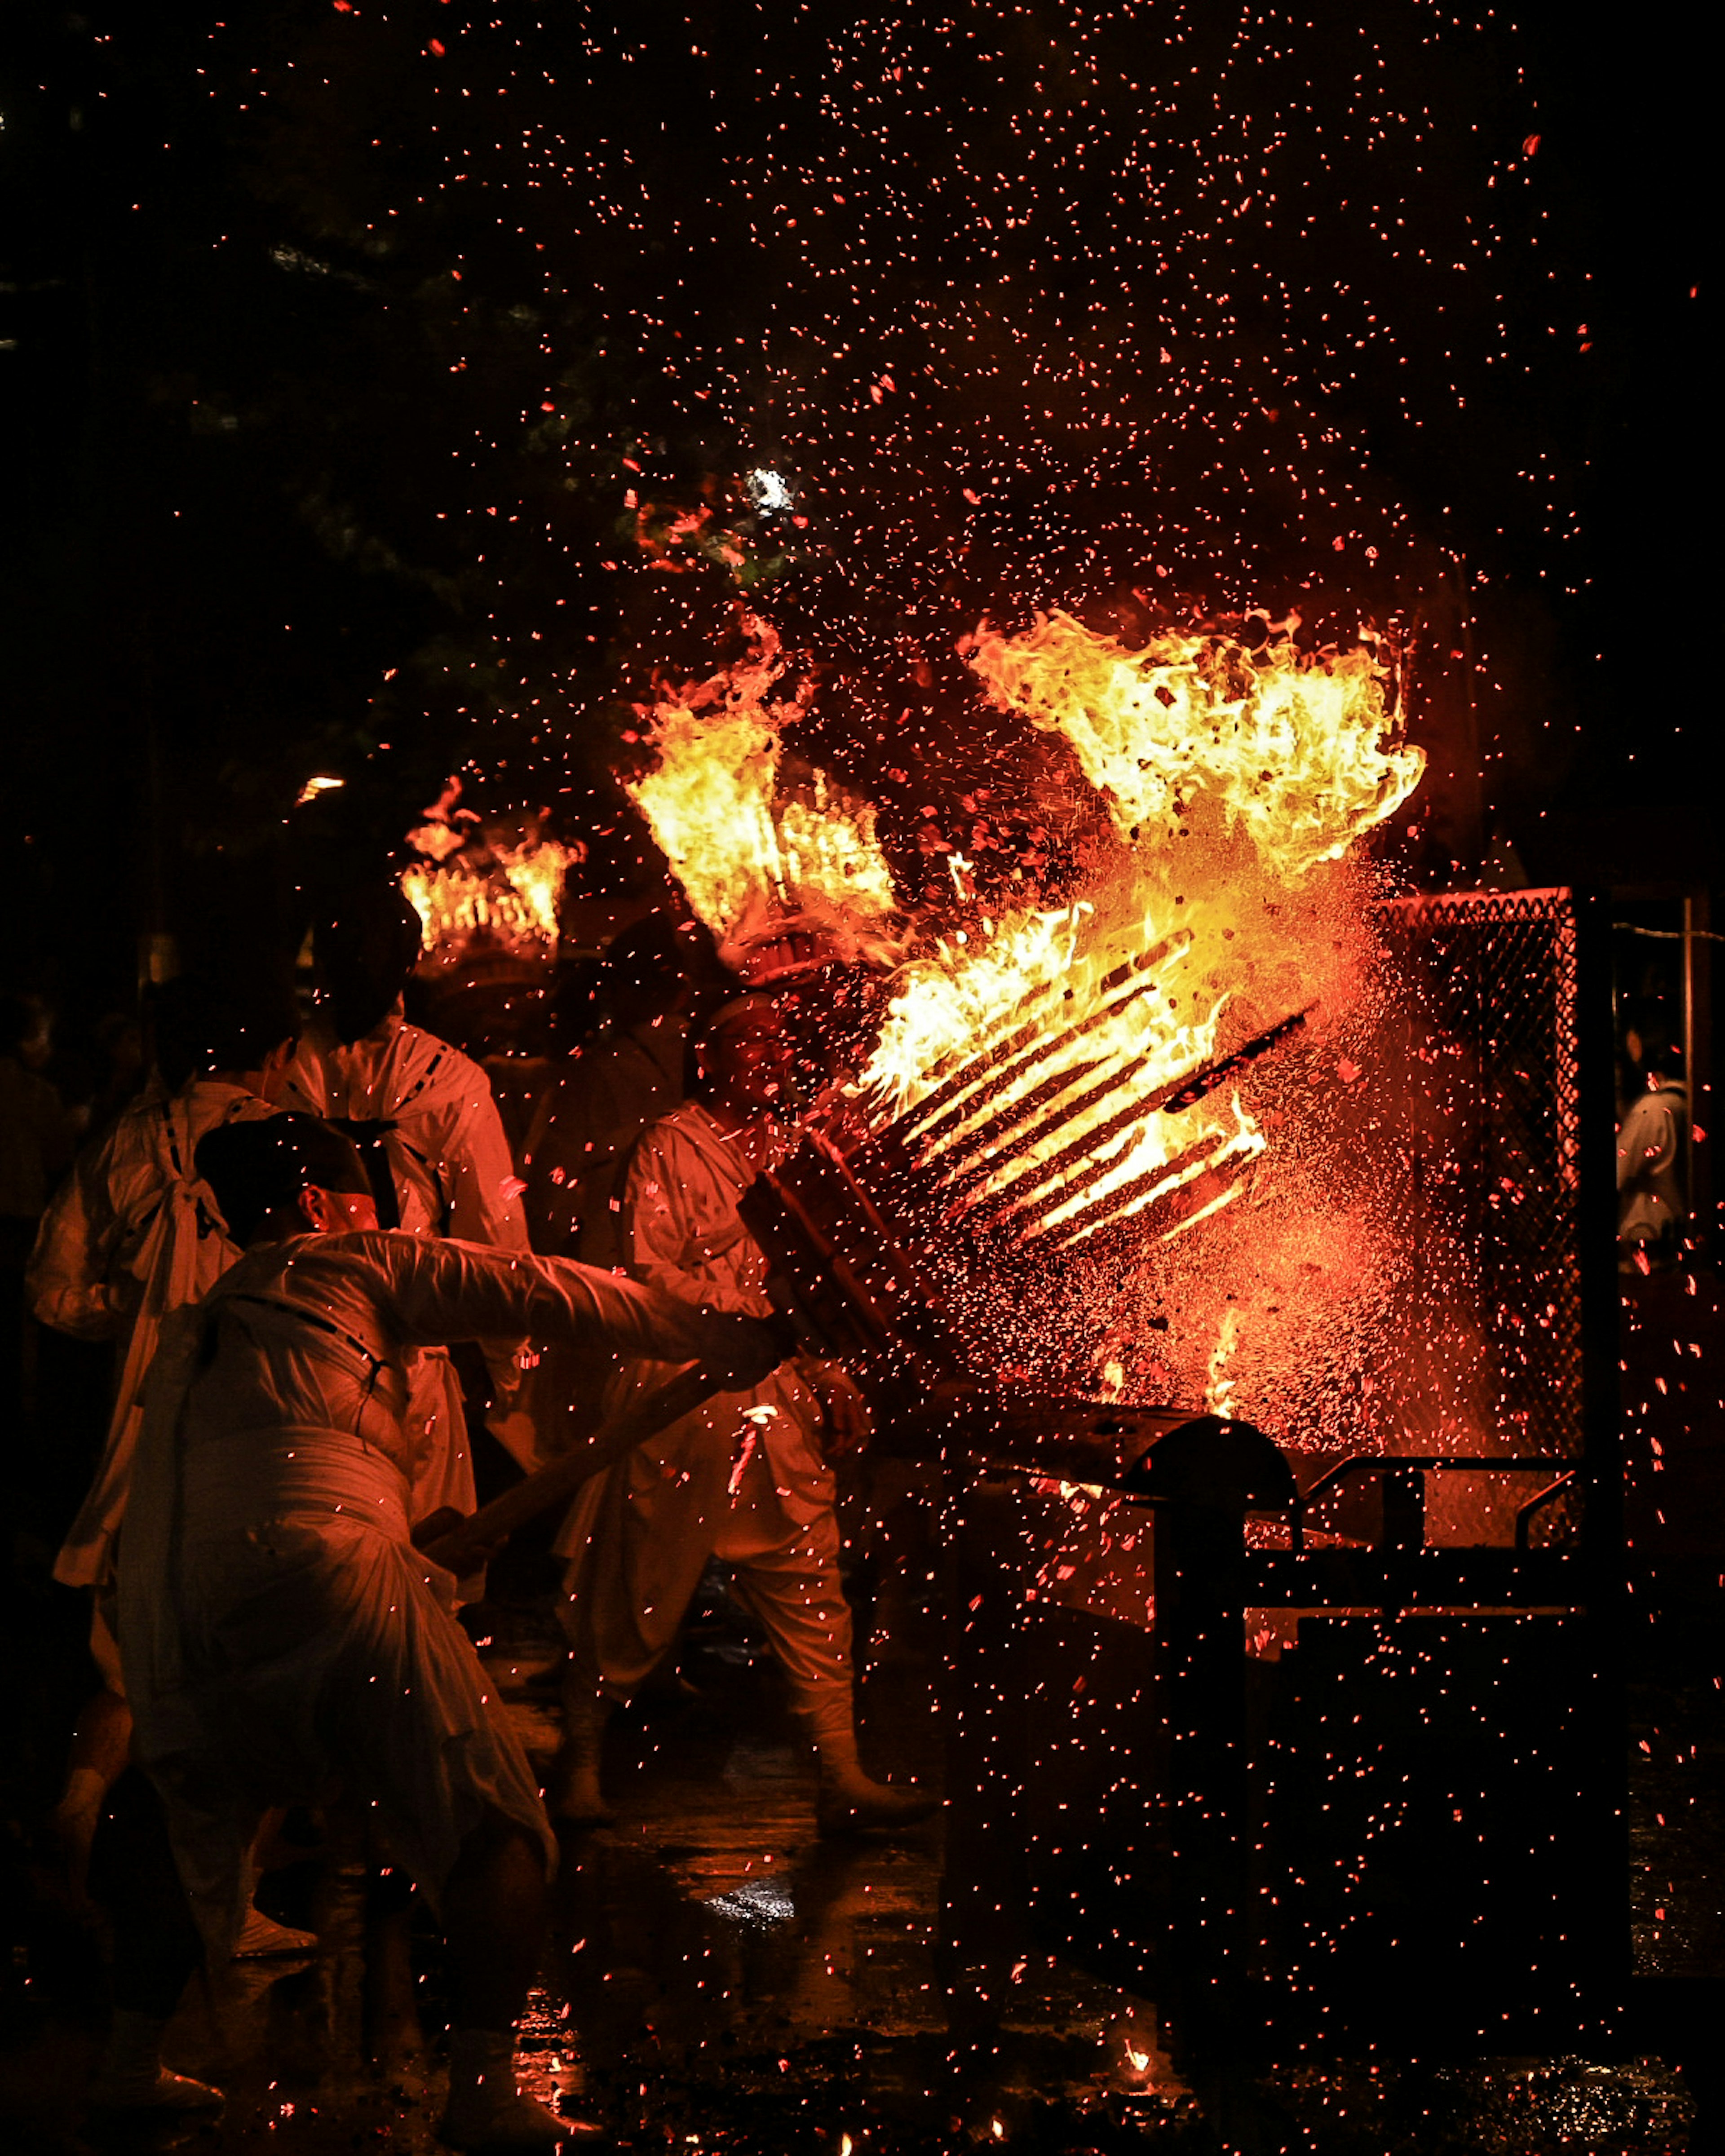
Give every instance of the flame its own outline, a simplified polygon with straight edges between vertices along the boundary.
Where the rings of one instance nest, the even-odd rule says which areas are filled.
[[[1232,1306],[1224,1313],[1216,1342],[1209,1358],[1204,1404],[1209,1412],[1223,1420],[1234,1419],[1233,1399],[1235,1381],[1227,1374],[1227,1368],[1237,1342],[1240,1327],[1240,1312]]]
[[[493,940],[518,949],[556,945],[559,902],[567,870],[584,857],[583,849],[542,839],[516,849],[493,847],[491,869],[481,870],[459,859],[417,861],[403,873],[400,887],[420,917],[424,947],[429,952],[485,930]]]
[[[1286,632],[1255,652],[1233,638],[1168,631],[1136,653],[1058,611],[1009,639],[983,626],[971,644],[970,660],[997,705],[1018,711],[1068,741],[1091,784],[1105,797],[1119,833],[1136,847],[1164,846],[1207,811],[1244,831],[1267,866],[1288,880],[1343,853],[1410,795],[1425,767],[1423,750],[1384,743],[1390,724],[1381,668],[1370,649],[1302,654]]]
[[[1417,783],[1424,753],[1386,742],[1393,727],[1377,663],[1367,650],[1307,656],[1285,634],[1255,653],[1231,638],[1170,634],[1136,654],[1058,613],[1011,639],[983,627],[966,647],[993,700],[1064,736],[1110,810],[1117,839],[1082,901],[1059,911],[1029,911],[954,935],[900,973],[880,1043],[865,1075],[875,1110],[897,1122],[917,1159],[936,1168],[955,1202],[1011,1214],[1020,1241],[1077,1242],[1154,1209],[1163,1241],[1186,1233],[1239,1197],[1240,1173],[1266,1143],[1238,1097],[1214,1092],[1171,1113],[1162,1105],[1182,1080],[1344,983],[1348,939],[1335,934],[1334,863]]]
[[[651,715],[648,738],[658,754],[657,767],[628,786],[697,913],[722,945],[769,916],[791,911],[827,913],[861,926],[883,921],[896,904],[891,872],[876,842],[873,807],[845,800],[815,772],[808,798],[778,798],[783,728],[800,716],[807,696],[774,700],[771,694],[783,669],[778,638],[768,624],[752,621],[752,649],[747,660],[660,704]]]
[[[864,1121],[891,1127],[952,1218],[968,1214],[1030,1257],[1127,1232],[1096,1252],[1110,1303],[1123,1310],[1149,1277],[1194,1276],[1189,1237],[1236,1248],[1268,1233],[1260,1205],[1291,1204],[1286,1170],[1256,1171],[1270,1139],[1227,1081],[1279,1045],[1356,1004],[1372,963],[1362,909],[1375,885],[1347,856],[1416,786],[1425,759],[1404,743],[1373,649],[1302,654],[1285,627],[1255,649],[1229,635],[1168,633],[1136,652],[1056,613],[1011,639],[983,627],[963,647],[992,700],[1070,746],[1073,793],[1092,788],[1108,813],[1076,898],[991,914],[966,859],[949,854],[952,911],[892,973],[877,1043],[855,1090]],[[629,787],[699,914],[735,958],[794,910],[845,922],[853,946],[882,951],[895,895],[869,808],[839,797],[819,774],[800,790],[784,783],[783,739],[809,693],[783,696],[778,639],[757,622],[745,661],[662,701],[649,719],[656,767]],[[1220,1284],[1185,1299],[1179,1356],[1198,1381],[1209,1342],[1213,1409],[1231,1414],[1238,1312],[1227,1316]],[[1171,1378],[1121,1363],[1106,1378],[1110,1395]],[[1207,1226],[1250,1198],[1249,1229]],[[1269,1334],[1253,1306],[1254,1357]]]
[[[886,1111],[907,1126],[924,1163],[939,1163],[948,1183],[964,1184],[971,1204],[1003,1202],[1019,1217],[1023,1239],[1079,1240],[1136,1214],[1212,1170],[1261,1149],[1262,1140],[1237,1103],[1220,1112],[1207,1103],[1168,1116],[1135,1105],[1212,1056],[1225,995],[1202,1006],[1174,992],[1194,937],[1185,928],[1159,937],[1151,915],[1123,935],[1098,927],[1094,907],[1082,903],[1060,912],[1028,914],[1006,924],[975,953],[954,942],[901,973],[879,1045],[865,1075]]]

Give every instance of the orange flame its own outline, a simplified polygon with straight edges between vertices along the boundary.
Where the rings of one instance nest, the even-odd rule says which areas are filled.
[[[420,917],[423,946],[429,952],[486,930],[493,940],[519,950],[556,945],[558,931],[558,907],[567,870],[584,857],[583,850],[543,839],[516,849],[492,848],[493,868],[484,871],[461,860],[419,860],[403,871],[401,889]]]
[[[1384,742],[1390,726],[1381,669],[1369,649],[1302,654],[1286,632],[1256,652],[1232,638],[1168,631],[1135,653],[1058,611],[1011,639],[983,626],[972,644],[971,661],[996,702],[1065,737],[1127,842],[1146,850],[1169,844],[1197,819],[1243,829],[1268,868],[1290,880],[1341,856],[1358,837],[1392,814],[1415,788],[1425,764],[1424,751]]]
[[[1204,1404],[1219,1419],[1233,1419],[1235,1379],[1229,1374],[1229,1365],[1238,1342],[1241,1322],[1240,1312],[1232,1306],[1224,1312],[1215,1344],[1209,1358]]]
[[[983,628],[968,648],[994,701],[1064,736],[1110,810],[1119,842],[1082,902],[1060,912],[1029,912],[957,936],[904,970],[866,1080],[875,1101],[970,1204],[1000,1204],[1016,1217],[1021,1240],[1081,1240],[1191,1188],[1165,1239],[1186,1232],[1238,1195],[1238,1173],[1266,1143],[1237,1097],[1214,1094],[1172,1114],[1159,1101],[1179,1081],[1277,1019],[1343,988],[1350,963],[1334,916],[1349,909],[1332,865],[1418,783],[1424,753],[1385,742],[1391,724],[1377,666],[1367,652],[1308,658],[1285,635],[1255,654],[1231,639],[1170,634],[1137,654],[1059,613],[1012,639]]]
[[[858,926],[881,922],[896,906],[891,871],[876,843],[873,807],[846,800],[816,771],[807,798],[779,796],[783,730],[800,715],[807,696],[774,700],[770,694],[782,670],[778,638],[767,624],[751,623],[755,645],[750,659],[660,704],[650,718],[649,738],[658,754],[657,767],[628,786],[697,913],[722,944],[769,914],[798,911],[829,913]]]

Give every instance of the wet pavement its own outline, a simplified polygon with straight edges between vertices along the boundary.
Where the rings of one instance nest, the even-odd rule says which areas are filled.
[[[994,2147],[1034,2153],[1220,2149],[1419,2152],[1676,2151],[1689,2146],[1694,2107],[1669,2061],[1650,2057],[1521,2059],[1429,2065],[1337,2060],[1185,2082],[1160,2044],[1156,2005],[1028,1952],[997,2023],[950,2012],[936,1951],[942,1852],[938,1818],[895,1840],[821,1841],[814,1830],[814,1775],[768,1666],[743,1638],[721,1635],[685,1662],[700,1692],[664,1697],[614,1728],[607,1775],[619,1811],[614,1827],[566,1837],[552,1942],[521,2044],[525,2079],[541,2099],[605,2125],[619,2148],[751,2156],[926,2156]],[[285,1919],[316,1924],[321,1952],[306,1962],[236,1964],[213,1988],[194,1987],[172,2032],[171,2061],[228,2091],[224,2118],[182,2138],[197,2156],[432,2148],[442,2091],[440,1952],[415,1896],[338,1845],[268,1881],[259,1899]],[[173,2138],[92,2130],[80,2104],[101,2021],[95,1992],[73,1998],[65,1941],[44,1944],[39,1928],[13,1972],[25,1979],[0,2071],[0,2109],[18,2154],[173,2145]],[[878,1769],[930,1779],[941,1764],[932,1656],[904,1650],[871,1674],[865,1747]],[[522,1737],[542,1759],[557,1740],[550,1692],[535,1687],[551,1657],[533,1611],[494,1612],[486,1655]]]
[[[1410,1998],[1398,2055],[1332,2056],[1315,2042],[1254,2067],[1173,2055],[1158,2005],[1026,1946],[998,2016],[984,2015],[938,1949],[944,1824],[938,1816],[896,1840],[822,1841],[814,1829],[814,1778],[768,1661],[734,1623],[708,1625],[684,1657],[685,1680],[614,1726],[607,1774],[618,1823],[564,1840],[552,1938],[521,2045],[525,2077],[541,2099],[604,2125],[618,2148],[721,2156],[942,2156],[995,2147],[1039,2156],[1139,2150],[1313,2151],[1337,2156],[1541,2156],[1563,2150],[1651,2156],[1719,2145],[1695,2106],[1717,2041],[1725,1920],[1725,1664],[1719,1588],[1721,1421],[1691,1388],[1725,1355],[1717,1296],[1656,1284],[1632,1306],[1630,1509],[1642,1597],[1631,1683],[1631,1893],[1640,2004],[1603,2056],[1422,2059],[1420,2001]],[[179,2143],[198,2156],[434,2149],[441,2093],[442,1953],[417,1896],[333,1835],[319,1856],[273,1874],[259,1898],[283,1920],[316,1927],[321,1950],[306,1961],[241,1964],[187,1996],[168,2046],[171,2062],[225,2087],[226,2113]],[[64,1743],[71,1620],[26,1551],[14,1568],[13,1631],[39,1650],[14,1659],[6,1701],[20,1744],[6,1782],[8,1835],[0,1853],[9,1964],[0,2035],[0,2148],[28,2156],[173,2145],[91,2122],[82,2101],[105,2017],[100,1945],[45,1896],[35,1827]],[[932,1614],[901,1601],[866,1683],[864,1753],[875,1771],[937,1784],[942,1765],[938,1630]],[[557,1743],[550,1628],[542,1594],[501,1592],[477,1630],[511,1717],[542,1763]]]

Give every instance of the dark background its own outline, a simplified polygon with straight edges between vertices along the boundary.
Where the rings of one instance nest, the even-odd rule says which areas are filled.
[[[510,0],[61,8],[8,10],[0,155],[8,208],[0,280],[10,552],[4,668],[18,900],[14,979],[93,1009],[128,999],[141,935],[286,937],[316,876],[380,858],[452,770],[481,809],[540,808],[596,844],[590,879],[628,875],[634,848],[608,779],[649,670],[710,671],[744,603],[762,607],[824,675],[804,745],[880,800],[889,845],[999,754],[952,651],[982,612],[1012,624],[1056,603],[1122,628],[1297,606],[1319,641],[1373,617],[1409,649],[1412,725],[1435,758],[1424,846],[1461,860],[1505,835],[1547,874],[1617,825],[1692,844],[1704,721],[1703,121],[1692,15],[1630,19],[1601,38],[1553,6],[1478,24],[1434,6],[1328,10],[955,6],[945,15],[823,8],[525,8]],[[313,772],[347,781],[307,810],[293,804]],[[750,495],[752,470],[782,475],[783,508]]]

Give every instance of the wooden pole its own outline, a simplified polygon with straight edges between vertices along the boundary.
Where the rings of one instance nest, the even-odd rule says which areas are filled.
[[[539,1514],[569,1500],[585,1481],[728,1388],[694,1363],[634,1403],[603,1426],[586,1445],[534,1471],[427,1546],[420,1554],[460,1576],[472,1569],[494,1544]]]

